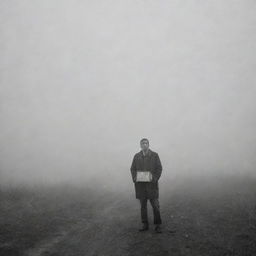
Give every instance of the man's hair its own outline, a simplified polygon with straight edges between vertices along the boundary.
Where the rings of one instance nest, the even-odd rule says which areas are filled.
[[[149,140],[147,138],[143,138],[140,140],[140,144],[145,141],[147,141],[149,145]]]

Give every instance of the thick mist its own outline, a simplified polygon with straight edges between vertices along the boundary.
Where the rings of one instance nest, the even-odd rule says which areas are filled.
[[[249,1],[60,1],[6,1],[0,3],[0,82],[0,172],[1,184],[18,184],[56,183],[107,184],[131,185],[130,166],[134,154],[140,150],[139,142],[142,137],[149,138],[151,149],[158,152],[163,166],[162,182],[181,176],[186,177],[196,175],[253,175],[256,164],[256,117],[255,113],[256,101],[255,57],[256,47],[256,1]]]

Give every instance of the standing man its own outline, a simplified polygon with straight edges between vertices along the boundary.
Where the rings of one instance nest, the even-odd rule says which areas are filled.
[[[162,221],[161,221],[159,201],[159,190],[158,181],[161,175],[162,171],[162,167],[160,159],[157,153],[149,149],[149,139],[143,138],[140,142],[141,151],[135,154],[130,170],[135,187],[136,198],[140,200],[141,210],[141,220],[143,224],[142,228],[138,231],[145,231],[149,229],[148,217],[147,210],[147,202],[149,198],[149,200],[153,209],[155,229],[156,233],[161,233],[161,227]],[[150,177],[148,181],[139,181],[137,174],[139,172],[143,174],[146,172],[150,172]]]

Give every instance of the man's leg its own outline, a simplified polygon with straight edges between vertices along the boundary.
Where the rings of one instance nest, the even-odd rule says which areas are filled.
[[[147,205],[147,198],[142,198],[144,199],[140,199],[141,209],[141,219],[142,223],[148,225],[148,220]]]
[[[156,226],[156,231],[160,233],[161,232],[160,225],[161,224],[162,224],[161,216],[160,213],[160,209],[159,200],[157,199],[150,199],[150,203],[151,203],[153,209],[154,219],[154,223]]]

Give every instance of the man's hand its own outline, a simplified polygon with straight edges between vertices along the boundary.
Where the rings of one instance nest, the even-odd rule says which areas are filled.
[[[152,175],[152,180],[151,181],[152,183],[156,183],[157,182],[157,178],[156,177]]]

